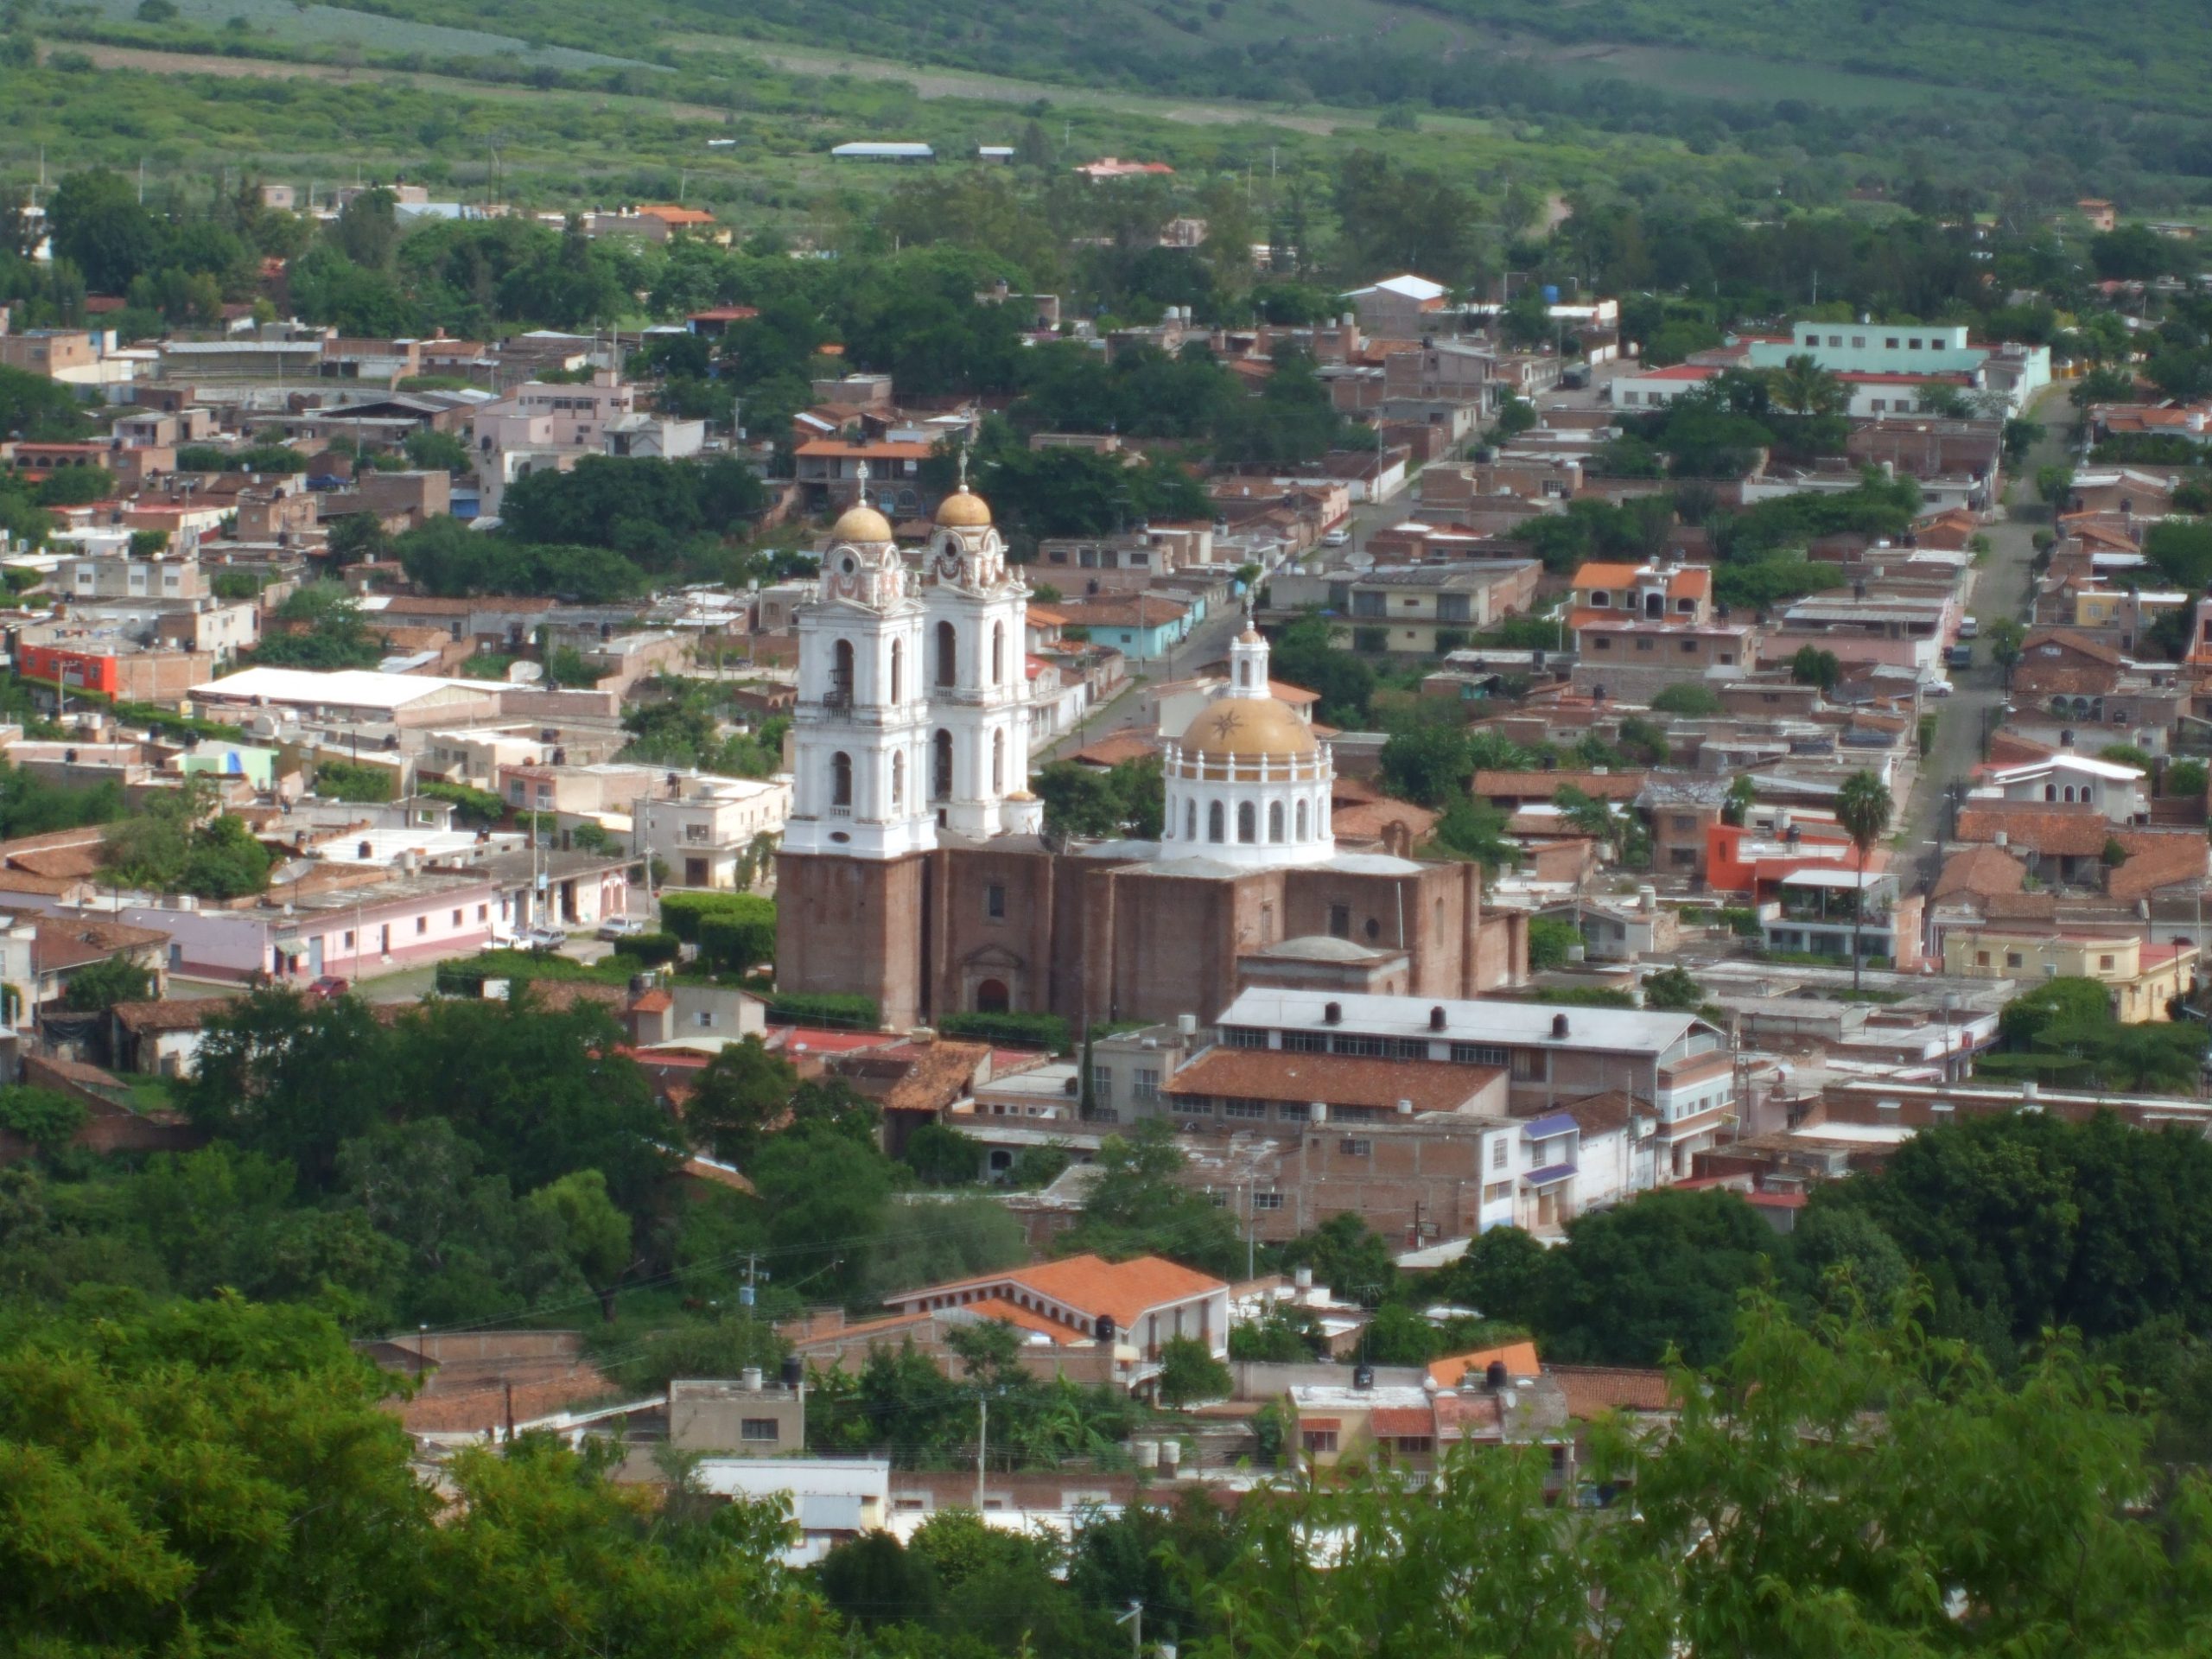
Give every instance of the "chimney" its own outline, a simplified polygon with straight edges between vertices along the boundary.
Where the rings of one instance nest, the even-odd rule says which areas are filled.
[[[1442,1005],[1437,1005],[1432,1007],[1429,1016],[1429,1028],[1435,1032],[1441,1032],[1446,1029],[1446,1012]]]
[[[1341,1004],[1335,1001],[1331,1001],[1325,1004],[1323,1014],[1323,1023],[1329,1025],[1337,1025],[1341,1023],[1343,1016]]]
[[[1562,1011],[1554,1014],[1552,1021],[1552,1036],[1554,1039],[1564,1040],[1570,1035],[1570,1022],[1568,1014]]]

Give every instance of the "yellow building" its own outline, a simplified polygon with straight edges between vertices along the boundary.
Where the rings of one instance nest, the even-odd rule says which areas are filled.
[[[2007,978],[2032,982],[2056,976],[2095,979],[2107,987],[2116,1019],[2126,1023],[2166,1020],[2168,1001],[2183,995],[2190,985],[2198,953],[2194,944],[2149,944],[2139,937],[2055,933],[1986,927],[1950,930],[1944,938],[1944,974],[1956,977]]]

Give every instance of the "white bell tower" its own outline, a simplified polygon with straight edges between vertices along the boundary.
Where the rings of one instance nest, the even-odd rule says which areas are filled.
[[[927,797],[931,811],[949,831],[974,839],[1041,830],[1042,805],[1027,791],[1030,715],[1026,629],[1027,588],[1005,559],[1004,542],[992,524],[988,505],[968,488],[964,451],[958,489],[938,507],[931,542],[925,643],[929,707]]]
[[[818,595],[798,612],[799,677],[793,723],[794,799],[782,842],[785,852],[890,860],[934,848],[936,819],[925,799],[928,711],[924,677],[925,611],[881,513],[866,505],[866,468],[861,463],[859,501],[836,521],[823,558]]]

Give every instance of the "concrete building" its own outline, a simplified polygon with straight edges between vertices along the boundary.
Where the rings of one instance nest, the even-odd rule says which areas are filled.
[[[1353,1055],[1503,1069],[1509,1078],[1509,1101],[1516,1109],[1545,1109],[1615,1090],[1645,1106],[1656,1120],[1662,1181],[1688,1175],[1690,1159],[1732,1120],[1735,1096],[1732,1059],[1722,1032],[1692,1014],[1610,1009],[1550,1007],[1536,1003],[1380,996],[1256,988],[1245,991],[1221,1013],[1216,1023],[1224,1048]]]
[[[639,798],[632,810],[633,851],[666,864],[670,884],[691,888],[729,889],[741,886],[738,871],[760,838],[779,836],[790,811],[792,784],[787,776],[760,780],[693,775],[674,798]]]
[[[2033,984],[2055,976],[2092,979],[2107,987],[2114,1018],[2124,1024],[2170,1020],[2170,1006],[2188,994],[2192,983],[2199,951],[2191,943],[2149,943],[2138,933],[2106,933],[2067,928],[1993,924],[1974,927],[1955,927],[1946,931],[1943,945],[1943,973],[1955,978],[2004,978]]]

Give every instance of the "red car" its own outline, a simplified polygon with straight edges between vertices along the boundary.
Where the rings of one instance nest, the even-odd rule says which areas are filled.
[[[334,999],[344,995],[350,988],[349,982],[342,976],[325,976],[316,979],[306,987],[305,994],[309,996],[324,999]]]

